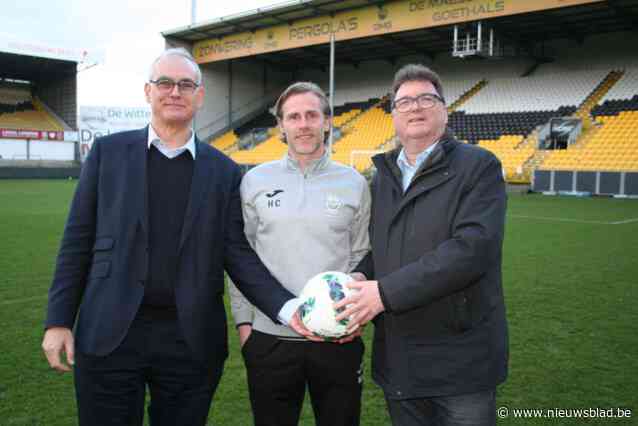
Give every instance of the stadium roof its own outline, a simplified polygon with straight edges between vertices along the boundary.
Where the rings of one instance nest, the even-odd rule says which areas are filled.
[[[579,42],[594,34],[624,31],[638,31],[638,0],[610,0],[582,5],[493,18],[482,22],[494,30],[501,38],[531,52],[531,48],[549,40],[568,39]],[[218,38],[246,31],[255,31],[284,23],[290,24],[303,19],[334,14],[373,5],[381,6],[392,1],[362,0],[297,0],[228,16],[201,23],[163,32],[165,39],[190,44],[207,39]],[[442,26],[341,41],[337,43],[338,62],[354,64],[367,60],[382,59],[391,61],[399,57],[417,55],[431,58],[438,53],[452,51],[452,26]],[[329,55],[329,45],[323,44],[261,54],[258,58],[277,67],[288,69],[317,67],[326,68]]]
[[[67,75],[76,76],[77,63],[73,61],[54,59],[25,55],[21,55],[12,53],[0,52],[0,78],[6,78],[23,79],[33,81],[45,81],[52,78]]]

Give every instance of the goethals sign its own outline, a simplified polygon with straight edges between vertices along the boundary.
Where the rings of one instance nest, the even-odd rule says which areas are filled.
[[[196,42],[193,47],[193,54],[199,63],[206,63],[320,44],[329,42],[330,35],[334,34],[337,41],[352,39],[391,33],[499,17],[602,1],[603,0],[399,0],[378,5],[371,5],[334,14],[302,19],[251,31],[247,31]]]

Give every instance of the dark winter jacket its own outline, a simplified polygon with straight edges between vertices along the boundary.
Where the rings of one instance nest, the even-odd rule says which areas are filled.
[[[441,140],[418,171],[404,194],[401,184],[401,173],[396,163],[399,149],[372,158],[378,172],[372,182],[371,252],[355,269],[378,281],[386,312],[376,317],[372,359],[373,377],[389,398],[400,399],[470,393],[494,387],[506,379],[508,358],[508,337],[501,277],[501,264],[506,204],[506,196],[501,164],[493,154],[481,148],[463,144],[449,137]]]

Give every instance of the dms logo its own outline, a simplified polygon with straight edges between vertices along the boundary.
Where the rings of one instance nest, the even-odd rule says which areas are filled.
[[[388,14],[388,13],[387,9],[382,6],[380,6],[378,10],[378,16],[379,20],[384,20],[387,18]]]
[[[269,48],[273,49],[277,48],[278,44],[277,40],[275,38],[275,32],[272,30],[268,30],[266,36],[266,40],[264,43],[264,48],[268,49]]]
[[[386,31],[392,29],[392,20],[387,20],[389,13],[386,7],[380,6],[378,9],[377,17],[378,15],[379,22],[373,24],[373,31]]]

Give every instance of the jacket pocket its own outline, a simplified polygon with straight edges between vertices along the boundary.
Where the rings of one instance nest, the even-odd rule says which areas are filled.
[[[102,278],[108,277],[109,273],[110,273],[111,263],[110,261],[101,261],[92,264],[89,276],[89,279],[93,279]]]
[[[455,331],[462,333],[470,329],[472,325],[470,312],[469,301],[466,293],[462,291],[463,292],[456,293],[451,296],[452,314],[452,324]]]
[[[109,237],[101,237],[97,238],[94,244],[93,250],[94,252],[99,251],[103,251],[110,250],[113,248],[115,241],[113,238]]]

